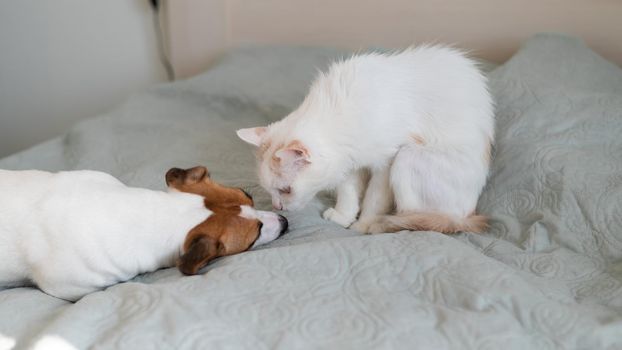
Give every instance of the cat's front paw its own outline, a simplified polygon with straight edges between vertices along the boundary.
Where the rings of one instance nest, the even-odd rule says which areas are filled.
[[[328,208],[330,209],[325,210],[323,214],[323,218],[334,222],[346,228],[350,226],[355,219],[355,217],[348,216],[341,213],[333,208]]]

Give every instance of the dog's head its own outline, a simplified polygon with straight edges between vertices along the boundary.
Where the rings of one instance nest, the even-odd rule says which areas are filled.
[[[208,170],[203,166],[186,169],[172,168],[166,174],[166,183],[170,190],[191,193],[203,196],[205,205],[212,213],[207,219],[192,229],[186,237],[178,266],[181,272],[188,275],[195,274],[211,260],[217,257],[239,253],[256,246],[270,242],[286,232],[288,225],[286,218],[273,212],[255,210],[252,197],[242,189],[223,186],[211,180]]]

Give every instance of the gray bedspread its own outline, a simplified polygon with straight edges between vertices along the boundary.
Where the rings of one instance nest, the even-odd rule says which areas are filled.
[[[493,219],[489,233],[448,236],[428,231],[365,236],[322,220],[320,214],[332,199],[323,194],[302,212],[288,213],[292,232],[263,248],[214,261],[199,275],[185,278],[175,269],[160,270],[88,295],[73,305],[30,288],[0,290],[0,349],[18,347],[62,348],[205,349],[622,349],[622,70],[601,58],[575,38],[549,34],[532,37],[513,58],[489,74],[497,105],[497,140],[491,177],[480,201],[479,210]],[[216,67],[193,79],[154,87],[109,113],[78,124],[64,136],[0,161],[0,169],[94,169],[108,172],[130,185],[164,190],[163,173],[171,166],[208,165],[213,177],[225,184],[248,187],[261,208],[269,208],[269,197],[257,186],[252,150],[233,134],[237,128],[265,124],[283,117],[301,101],[316,70],[346,53],[325,48],[247,48],[231,52]]]

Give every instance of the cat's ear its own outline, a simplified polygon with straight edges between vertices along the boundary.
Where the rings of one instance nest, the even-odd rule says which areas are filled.
[[[299,141],[294,141],[287,146],[282,148],[275,152],[275,156],[284,164],[302,166],[309,164],[311,162],[309,153],[306,147]]]
[[[240,129],[236,131],[239,138],[248,143],[255,146],[259,146],[261,142],[261,139],[268,127],[256,127],[254,128],[250,128]]]

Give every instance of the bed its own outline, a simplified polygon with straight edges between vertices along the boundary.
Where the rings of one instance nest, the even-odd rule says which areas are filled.
[[[330,194],[322,194],[301,212],[286,213],[290,223],[290,233],[264,247],[214,261],[197,276],[182,276],[175,268],[163,269],[91,294],[72,304],[30,288],[0,289],[0,349],[20,348],[233,349],[585,349],[622,349],[622,101],[622,69],[595,54],[579,40],[565,35],[541,34],[530,39],[505,64],[486,68],[497,107],[497,137],[490,179],[480,199],[478,210],[491,217],[491,228],[484,234],[463,233],[450,236],[432,232],[402,232],[394,234],[362,235],[323,220],[320,214],[333,200]],[[213,178],[225,184],[249,188],[259,208],[270,208],[269,196],[257,186],[253,151],[234,135],[237,128],[261,125],[280,119],[300,103],[316,70],[349,53],[334,48],[277,46],[240,48],[227,53],[213,68],[192,79],[155,86],[108,113],[80,123],[63,136],[1,160],[0,169],[94,169],[111,173],[129,185],[164,190],[164,172],[172,166],[208,165]]]

